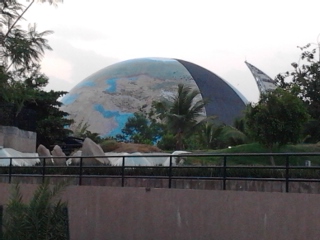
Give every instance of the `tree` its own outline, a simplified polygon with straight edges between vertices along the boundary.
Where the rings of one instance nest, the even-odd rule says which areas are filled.
[[[316,142],[320,140],[320,74],[320,64],[319,59],[317,60],[315,56],[317,52],[316,48],[311,48],[312,44],[308,44],[303,47],[299,47],[302,52],[300,59],[298,63],[291,63],[294,69],[283,74],[279,74],[276,78],[278,82],[280,87],[289,91],[293,94],[299,97],[305,104],[311,117],[310,122],[306,125],[305,132],[306,135],[309,135],[309,141]]]
[[[70,130],[71,128],[73,132],[72,136],[78,138],[82,139],[89,138],[96,143],[101,143],[103,140],[103,138],[98,135],[100,134],[89,131],[88,129],[90,126],[91,125],[87,122],[84,122],[83,118],[78,124],[76,124],[73,122],[70,126]]]
[[[125,125],[125,126],[122,130],[122,134],[118,135],[117,134],[117,139],[120,140],[124,141],[128,141],[136,143],[152,144],[154,143],[161,138],[163,130],[161,124],[156,122],[151,119],[149,120],[143,112],[136,112],[133,116],[128,118],[128,120]]]
[[[198,148],[213,149],[219,149],[246,143],[247,141],[247,136],[241,131],[234,127],[216,122],[210,119],[203,123],[199,128],[195,135],[198,141]],[[188,142],[190,142],[189,139],[188,137]]]
[[[207,101],[196,99],[200,96],[200,92],[192,89],[182,84],[179,84],[176,96],[168,100],[156,101],[152,103],[153,111],[166,127],[168,132],[175,136],[176,142],[176,149],[180,150],[184,148],[183,143],[184,139],[194,133],[201,122],[204,118],[204,107]]]
[[[47,92],[42,90],[37,92],[35,100],[30,102],[25,102],[25,108],[36,111],[36,122],[37,142],[38,146],[40,143],[48,148],[56,142],[56,141],[65,139],[66,137],[70,135],[72,131],[65,127],[72,124],[73,120],[67,118],[68,114],[60,110],[61,104],[63,104],[57,100],[66,93],[65,92],[57,91],[52,91]]]
[[[40,65],[35,65],[28,73],[24,72],[11,71],[11,74],[15,73],[14,81],[10,81],[7,85],[11,87],[7,92],[7,99],[4,99],[2,95],[0,97],[0,114],[1,112],[0,124],[5,125],[11,125],[19,127],[20,129],[37,132],[37,144],[43,144],[48,148],[55,143],[56,139],[63,139],[71,133],[71,131],[65,128],[74,121],[67,118],[68,114],[60,110],[61,103],[57,100],[67,92],[60,91],[51,91],[47,92],[42,89],[48,84],[48,78],[39,72]],[[12,115],[8,118],[3,115],[10,113]]]
[[[0,9],[1,13],[0,18],[0,53],[2,72],[7,73],[11,68],[29,70],[33,64],[37,64],[44,53],[45,49],[51,50],[51,48],[48,44],[48,42],[44,37],[53,32],[51,31],[38,32],[36,29],[36,24],[30,25],[27,30],[23,29],[17,23],[24,18],[22,17],[34,3],[35,0],[31,1],[27,7],[14,0],[4,0],[0,2]],[[50,4],[55,4],[61,1],[55,0],[41,0],[38,2],[47,2]]]
[[[163,150],[169,151],[173,151],[176,150],[176,141],[175,136],[169,133],[164,133],[161,138],[157,143],[157,147],[158,147]]]
[[[20,190],[20,185],[13,185],[11,196],[6,206],[3,218],[3,239],[10,240],[32,240],[36,239],[59,240],[68,240],[68,224],[66,212],[67,203],[60,200],[59,196],[68,184],[65,182],[61,182],[51,188],[47,182],[43,183],[44,184],[39,185],[29,203],[23,202],[23,197]]]
[[[300,99],[289,92],[279,88],[272,92],[262,95],[257,105],[250,104],[245,114],[246,126],[253,139],[268,148],[271,153],[274,147],[284,145],[288,143],[296,143],[299,141],[304,124],[308,119],[308,113],[303,103]],[[274,166],[273,158],[271,158],[272,163]]]
[[[23,16],[36,1],[32,0],[27,6],[22,5],[18,0],[4,0],[0,2],[0,100],[0,111],[1,115],[0,124],[8,122],[10,126],[13,123],[19,127],[21,124],[16,121],[23,110],[27,109],[36,113],[36,118],[29,120],[34,122],[36,126],[33,130],[37,131],[37,137],[40,142],[48,147],[54,142],[54,138],[69,134],[69,131],[64,128],[68,125],[73,122],[65,117],[68,114],[59,110],[61,103],[57,100],[67,92],[53,92],[55,91],[46,92],[42,89],[48,84],[48,78],[40,72],[40,67],[39,62],[45,50],[52,50],[45,37],[53,31],[38,32],[36,28],[36,24],[29,25],[28,29],[22,29],[18,22],[23,19]],[[50,4],[55,4],[61,1],[57,0],[41,0],[38,2],[47,2]],[[14,113],[10,120],[4,116],[8,114],[8,109],[12,109]],[[22,124],[24,130],[32,130]],[[29,116],[21,116],[20,118],[29,118]]]
[[[219,140],[218,139],[221,134],[224,127],[224,125],[215,123],[216,122],[210,121],[206,121],[208,122],[203,123],[199,129],[198,134],[199,143],[203,148],[208,149],[215,149],[219,148],[220,144]]]

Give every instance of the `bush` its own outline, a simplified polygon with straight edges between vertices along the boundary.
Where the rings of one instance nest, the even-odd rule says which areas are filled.
[[[117,148],[118,148],[118,142],[116,140],[108,139],[109,140],[105,140],[102,142],[100,144],[101,147],[104,152],[111,152]]]
[[[59,240],[65,240],[69,239],[67,212],[66,211],[67,203],[61,201],[58,197],[61,192],[66,186],[66,182],[62,182],[50,188],[48,181],[47,181],[38,187],[29,203],[23,203],[19,184],[14,185],[8,204],[7,203],[3,217],[3,239],[10,240],[31,240],[36,239]]]

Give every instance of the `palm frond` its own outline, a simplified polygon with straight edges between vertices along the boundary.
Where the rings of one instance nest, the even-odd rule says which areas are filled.
[[[58,197],[67,185],[67,182],[61,182],[51,188],[47,180],[44,184],[39,185],[35,191],[33,196],[28,204],[23,203],[19,185],[15,186],[13,190],[9,201],[6,207],[3,224],[4,230],[4,239],[11,240],[26,239],[24,240],[43,239],[53,240],[58,239],[68,239],[68,234],[65,219],[65,210],[67,203],[61,201]]]

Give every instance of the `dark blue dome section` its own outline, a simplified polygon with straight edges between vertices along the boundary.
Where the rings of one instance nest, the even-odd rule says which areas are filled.
[[[218,120],[229,125],[233,125],[235,119],[243,114],[243,110],[244,110],[247,103],[246,99],[235,89],[215,74],[208,70],[193,63],[178,59],[175,59],[178,61],[186,68],[196,83],[199,89],[203,99],[209,99],[210,103],[206,105],[206,112],[207,116],[212,116],[214,115],[218,117]]]

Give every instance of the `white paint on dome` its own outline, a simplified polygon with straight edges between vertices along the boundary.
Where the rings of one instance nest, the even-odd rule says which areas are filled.
[[[147,59],[156,61],[171,62],[178,62],[174,59],[168,58],[152,57],[150,58],[145,58]]]
[[[172,99],[175,95],[175,93],[169,91],[161,90],[161,97],[162,97],[168,100]]]

